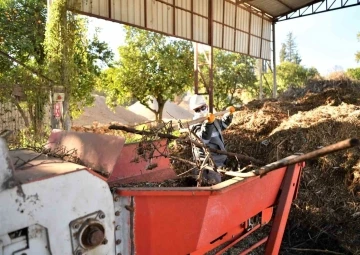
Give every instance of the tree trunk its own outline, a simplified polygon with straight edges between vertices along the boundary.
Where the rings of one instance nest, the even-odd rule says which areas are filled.
[[[34,130],[35,126],[34,124],[35,122],[35,118],[33,112],[33,105],[28,103],[28,111],[30,118],[31,126]]]
[[[24,111],[21,107],[19,103],[16,99],[12,99],[12,102],[16,107],[22,117],[24,121],[24,123],[26,127],[29,127],[30,123],[29,124],[29,120]]]
[[[160,123],[162,121],[163,117],[163,111],[165,103],[163,102],[158,102],[158,110],[157,115],[158,113],[158,120],[156,120]]]
[[[50,93],[51,111],[50,109],[51,113],[51,129],[60,129],[60,120],[55,118],[54,111],[55,104],[56,102],[55,103],[53,99],[54,97],[54,92],[52,89]]]
[[[61,78],[60,76],[61,83],[64,87],[64,98],[63,107],[62,126],[64,130],[68,131],[71,129],[70,108],[70,102],[71,90],[70,77],[69,72],[70,72],[68,63],[71,56],[69,56],[69,48],[70,46],[67,41],[69,34],[67,26],[67,17],[66,8],[64,7],[61,14],[61,30],[62,50],[63,56],[62,54],[61,64],[62,68],[61,69]]]
[[[34,111],[33,116],[34,114],[34,122],[33,124],[34,128],[35,136],[40,138],[42,135],[43,128],[44,114],[45,116],[44,109],[45,101],[43,97],[44,96],[39,96],[35,102]]]
[[[69,93],[65,93],[65,98],[63,104],[63,129],[67,131],[70,131],[72,125],[70,115],[70,98]]]

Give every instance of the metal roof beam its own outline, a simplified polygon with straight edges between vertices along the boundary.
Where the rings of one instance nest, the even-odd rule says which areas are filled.
[[[239,4],[248,3],[254,0],[236,0],[236,4]]]
[[[275,0],[278,2],[292,11],[295,11],[295,9],[282,1],[283,0]]]
[[[346,1],[342,0],[323,0],[315,2],[309,5],[304,6],[301,8],[295,11],[290,12],[278,17],[277,21],[283,21],[301,17],[309,16],[311,15],[332,11],[347,8],[349,7],[360,6],[360,1],[358,0],[354,3],[349,3],[349,1],[347,0]]]

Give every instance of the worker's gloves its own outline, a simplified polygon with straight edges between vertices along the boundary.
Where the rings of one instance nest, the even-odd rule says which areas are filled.
[[[212,124],[215,120],[215,115],[211,113],[208,113],[206,117],[207,117],[206,123],[207,122],[208,124]]]
[[[234,106],[230,106],[225,109],[231,113],[229,114],[233,114],[235,111],[235,107]]]

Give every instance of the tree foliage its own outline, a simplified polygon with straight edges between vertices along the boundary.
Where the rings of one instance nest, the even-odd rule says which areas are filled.
[[[360,68],[349,68],[346,73],[349,77],[356,80],[360,80]]]
[[[257,81],[256,76],[254,71],[255,67],[255,59],[248,56],[217,49],[214,49],[213,56],[214,54],[213,75],[214,99],[214,106],[216,110],[223,110],[228,106],[242,103],[240,95],[242,90],[253,90],[255,82]],[[201,65],[200,70],[205,80],[200,79],[200,83],[207,89],[209,82],[209,68],[205,65]],[[199,60],[205,62],[205,59],[202,55]]]
[[[45,59],[44,49],[42,44],[44,39],[46,14],[46,0],[7,0],[0,2],[0,49],[1,53],[0,60],[0,102],[10,102],[17,108],[24,120],[25,125],[32,129],[37,134],[41,133],[42,123],[45,112],[45,103],[48,95],[46,89],[48,82],[28,70],[31,69],[36,70],[42,73]],[[18,63],[12,61],[9,56],[16,59]],[[22,62],[22,65],[17,64]],[[29,68],[24,68],[25,65]]]
[[[360,51],[359,51],[355,54],[355,58],[357,62],[360,62]],[[360,33],[359,34],[358,32],[357,37],[360,42]]]
[[[301,58],[297,50],[297,46],[292,32],[288,33],[286,42],[282,44],[279,55],[280,59],[280,64],[276,67],[277,83],[277,93],[281,93],[291,87],[295,88],[304,86],[307,82],[309,80],[320,76],[316,68],[313,67],[307,68],[301,65],[300,66]],[[264,74],[264,81],[263,86],[265,95],[270,96],[273,94],[273,73],[272,72]]]
[[[284,43],[282,43],[280,53],[279,52],[280,63],[284,62],[285,60],[286,62],[287,55],[286,48],[286,44]]]
[[[280,52],[280,62],[284,62],[286,61],[291,62],[296,64],[300,64],[302,59],[301,58],[297,50],[297,46],[295,42],[295,37],[294,37],[292,32],[289,32],[287,35],[287,39],[285,43],[282,43],[282,46]]]
[[[131,27],[125,27],[126,36],[125,39],[126,45],[119,47],[120,60],[116,67],[106,70],[102,73],[100,82],[98,82],[100,89],[106,92],[108,101],[117,104],[123,104],[134,98],[154,113],[157,121],[162,120],[162,114],[164,106],[167,100],[172,100],[174,96],[182,93],[187,90],[192,83],[193,79],[193,56],[191,43],[186,41],[170,39],[160,34],[146,31]],[[151,102],[151,98],[156,100],[158,107],[153,108]]]
[[[65,12],[67,18],[61,21],[61,15],[54,14],[54,19],[49,21],[49,26],[46,32],[47,0],[0,0],[0,101],[13,103],[24,118],[25,124],[33,129],[37,133],[41,132],[42,122],[45,112],[45,105],[48,104],[49,92],[56,85],[63,85],[59,72],[65,73],[70,68],[76,69],[71,77],[72,115],[83,106],[92,102],[91,92],[94,86],[94,77],[100,74],[100,64],[110,62],[113,55],[106,45],[98,39],[96,33],[92,40],[87,40],[87,29],[85,20]],[[64,5],[66,1],[54,1],[53,7],[58,10],[63,10],[58,5]],[[59,31],[67,38],[61,41],[56,39]],[[63,52],[69,60],[65,62]],[[45,32],[48,37],[45,42]],[[70,21],[66,22],[68,17]],[[66,47],[66,51],[62,50]]]
[[[308,80],[318,75],[318,71],[314,68],[306,68],[303,66],[290,62],[284,62],[279,65],[277,71],[279,90],[280,92],[285,90],[289,87],[300,87],[304,85]]]
[[[351,78],[356,80],[360,80],[360,68],[349,68],[348,70],[347,68],[346,74]],[[355,59],[359,64],[360,62],[360,51],[357,51],[355,54]],[[359,34],[358,32],[357,37],[360,42],[360,33]]]
[[[71,126],[71,119],[79,113],[83,107],[92,103],[94,98],[91,95],[94,89],[96,78],[100,73],[100,68],[97,64],[97,60],[106,64],[112,60],[113,55],[110,51],[105,43],[99,41],[97,34],[92,42],[87,39],[87,24],[85,19],[66,10],[67,0],[57,0],[52,3],[50,14],[50,18],[46,30],[45,46],[48,68],[48,73],[54,80],[56,84],[61,86],[65,96],[63,107],[63,114],[62,125],[65,130],[69,130]]]
[[[309,80],[314,78],[320,76],[316,68],[313,67],[309,68],[304,67],[304,66],[289,62],[282,62],[277,67],[277,93],[281,93],[291,87],[296,88],[304,86]],[[272,73],[266,73],[265,75],[264,94],[269,96],[272,94],[273,82]]]
[[[39,64],[43,64],[45,57],[44,50],[42,44],[44,40],[45,32],[46,12],[46,0],[7,0],[0,3],[0,22],[1,26],[0,35],[0,48],[11,55],[16,57],[19,61],[25,62],[31,59],[35,59],[35,62]]]

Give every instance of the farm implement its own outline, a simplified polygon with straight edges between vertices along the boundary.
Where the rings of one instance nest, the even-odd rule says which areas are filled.
[[[246,173],[236,172],[226,173],[232,177],[214,186],[202,187],[147,187],[136,184],[160,182],[177,178],[168,158],[161,155],[162,150],[166,150],[166,140],[153,141],[158,149],[151,155],[151,159],[138,156],[139,144],[125,144],[124,138],[115,136],[73,132],[53,131],[43,152],[37,152],[29,150],[8,150],[4,140],[0,138],[0,255],[66,254],[83,255],[107,254],[111,255],[150,254],[222,254],[231,247],[242,242],[265,226],[269,226],[269,231],[265,236],[245,246],[240,254],[246,254],[263,244],[266,254],[278,254],[292,201],[296,198],[299,187],[300,176],[306,160],[349,148],[359,144],[357,139],[349,139],[306,154],[294,155]],[[76,158],[71,158],[72,152],[76,152]]]

